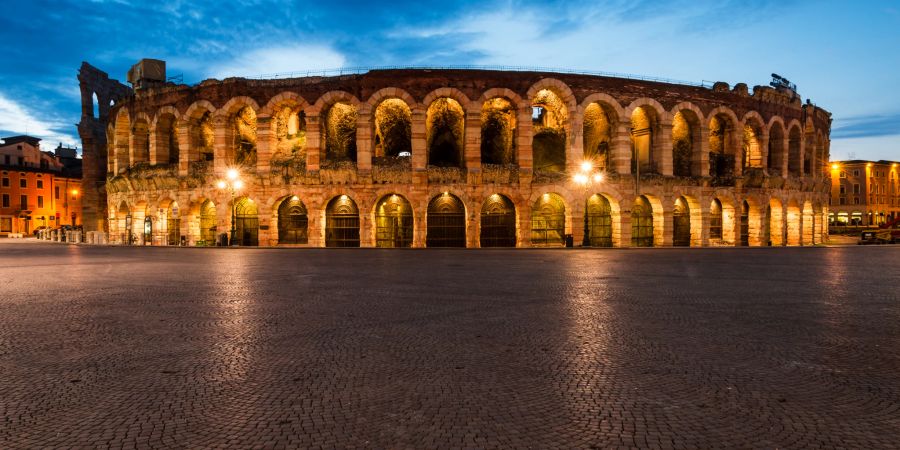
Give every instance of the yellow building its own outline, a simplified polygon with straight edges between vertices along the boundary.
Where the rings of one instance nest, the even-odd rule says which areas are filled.
[[[880,225],[900,216],[900,163],[892,161],[849,160],[833,162],[831,167],[833,180],[830,204],[829,224],[833,226],[861,226]]]

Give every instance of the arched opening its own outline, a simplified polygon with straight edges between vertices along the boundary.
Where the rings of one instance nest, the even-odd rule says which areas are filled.
[[[601,171],[612,172],[611,155],[611,145],[613,132],[616,125],[611,118],[616,116],[604,106],[595,102],[587,106],[584,111],[583,136],[583,148],[585,161],[591,161],[596,168]]]
[[[443,97],[435,100],[429,105],[426,116],[426,138],[428,161],[428,165],[440,167],[461,167],[464,160],[464,146],[465,132],[464,111],[461,105],[452,98]]]
[[[802,222],[801,245],[810,245],[815,244],[814,240],[815,234],[815,214],[814,214],[812,202],[808,201],[803,204],[802,215]]]
[[[197,243],[197,245],[213,246],[216,242],[217,228],[216,205],[211,201],[207,200],[201,204],[199,218],[200,226],[200,239]]]
[[[99,118],[100,116],[100,102],[98,98],[97,93],[93,93],[91,97],[92,101],[92,117],[95,118]]]
[[[278,212],[278,240],[279,244],[308,244],[308,216],[306,207],[300,199],[295,195],[284,200],[279,207]]]
[[[762,126],[755,121],[751,120],[744,124],[742,140],[742,168],[746,169],[751,168],[762,168],[762,150],[760,144]]]
[[[411,205],[403,196],[395,194],[385,195],[376,205],[375,214],[376,248],[402,248],[411,247],[413,238],[413,217]]]
[[[126,202],[122,201],[117,209],[113,223],[116,229],[111,231],[116,235],[120,244],[130,245],[132,241],[132,218],[131,211]]]
[[[358,113],[357,108],[349,103],[338,102],[331,105],[324,115],[325,121],[323,128],[325,147],[325,160],[332,162],[347,161],[355,163],[357,158],[356,136]]]
[[[788,204],[786,216],[787,228],[787,245],[792,246],[797,246],[801,245],[801,227],[802,217],[799,205],[796,202],[792,201]]]
[[[723,211],[721,202],[717,199],[713,199],[710,206],[709,227],[709,240],[721,241],[723,238]]]
[[[150,215],[146,215],[143,222],[143,241],[144,245],[152,245],[153,239],[153,234],[154,230],[152,218]]]
[[[446,192],[434,197],[428,205],[427,216],[426,247],[466,247],[466,221],[464,204],[455,196]]]
[[[709,174],[711,177],[722,178],[732,177],[735,163],[734,152],[730,145],[733,140],[733,134],[735,127],[731,119],[726,114],[717,114],[710,119],[709,126]]]
[[[180,213],[178,203],[172,200],[163,210],[161,215],[161,222],[159,227],[165,238],[166,245],[179,245],[181,233],[180,232]]]
[[[213,161],[214,157],[214,135],[212,123],[212,114],[208,111],[204,111],[196,117],[190,119],[190,133],[192,152],[196,156],[198,161]]]
[[[632,247],[652,247],[654,244],[654,236],[653,213],[649,200],[645,196],[641,196],[635,199],[631,212],[632,236]]]
[[[750,205],[746,200],[742,202],[740,220],[740,236],[739,238],[740,246],[749,246],[750,226]]]
[[[256,153],[257,133],[257,121],[256,114],[252,107],[248,106],[244,106],[231,117],[231,140],[230,144],[234,157],[234,163],[238,165],[255,166],[257,157]]]
[[[781,123],[775,121],[769,131],[768,151],[767,160],[767,166],[769,174],[776,176],[781,175],[783,170],[784,154],[784,130]]]
[[[561,173],[565,172],[566,158],[568,111],[566,105],[556,93],[549,89],[541,89],[532,100],[532,127],[533,135],[532,139],[533,167],[536,172]]]
[[[696,150],[695,146],[699,143],[699,120],[693,111],[687,110],[677,112],[673,118],[672,126],[673,152],[673,172],[674,176],[688,177],[692,175],[692,163],[693,155]]]
[[[510,199],[500,194],[494,194],[487,198],[482,207],[480,222],[481,227],[480,238],[480,247],[515,247],[516,243],[516,214],[515,207]]]
[[[515,106],[507,99],[500,97],[495,97],[484,102],[481,115],[481,158],[483,164],[507,165],[516,163],[517,114]]]
[[[305,114],[298,105],[292,105],[288,104],[280,107],[275,111],[274,118],[275,146],[273,160],[278,161],[290,161],[293,163],[298,163],[305,166],[306,158],[306,118]]]
[[[326,247],[360,247],[360,224],[359,211],[355,202],[349,197],[344,194],[331,200],[326,207]]]
[[[545,193],[535,201],[532,210],[531,244],[537,246],[565,246],[565,205],[563,200],[559,195],[551,193]]]
[[[610,202],[605,196],[598,194],[594,194],[588,199],[585,217],[586,245],[593,247],[613,247],[613,242],[612,211]]]
[[[156,164],[177,164],[179,160],[179,148],[177,140],[176,123],[176,119],[174,115],[170,113],[162,113],[157,120],[155,145],[156,149],[156,155],[155,160]]]
[[[691,240],[691,212],[686,198],[682,196],[675,200],[673,215],[673,246],[690,246]]]
[[[799,176],[801,172],[801,132],[799,126],[795,126],[790,129],[788,143],[788,171],[790,175]]]
[[[251,199],[244,197],[237,201],[235,208],[235,230],[236,234],[235,238],[240,246],[258,246],[258,232],[259,228],[258,211],[256,203]]]
[[[133,165],[138,163],[147,162],[149,159],[149,126],[146,120],[142,118],[139,118],[135,120],[132,132],[133,133],[132,140],[132,155],[131,164]]]
[[[631,116],[632,173],[658,173],[657,163],[654,153],[654,146],[656,138],[655,133],[657,125],[657,119],[655,111],[649,107],[636,107]]]
[[[767,206],[765,219],[766,227],[765,231],[762,235],[767,237],[768,245],[773,246],[781,246],[785,244],[784,235],[784,217],[782,205],[778,199],[772,198]]]
[[[406,102],[398,98],[390,98],[381,102],[375,110],[375,127],[374,134],[375,146],[374,155],[376,164],[381,163],[390,164],[391,160],[397,158],[403,158],[407,163],[411,154],[411,112]]]

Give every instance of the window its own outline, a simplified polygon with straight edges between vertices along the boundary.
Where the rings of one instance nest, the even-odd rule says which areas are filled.
[[[21,195],[20,200],[20,209],[25,210],[29,209],[28,208],[28,204],[27,195]]]
[[[853,176],[858,177],[859,175],[859,171],[858,169],[853,171]]]
[[[846,194],[846,189],[844,185],[842,185],[839,187],[839,191],[841,195],[842,195]]]
[[[60,191],[59,186],[55,186],[55,198],[58,199],[60,198]]]
[[[3,177],[2,180],[2,187],[10,187],[10,181],[8,177]]]
[[[842,171],[841,171],[839,175],[840,178],[846,178],[846,172]]]
[[[24,164],[24,158],[22,157],[18,157],[17,160],[19,166],[23,166]]]
[[[12,230],[12,218],[10,217],[3,217],[1,218],[0,219],[0,232],[11,232]]]
[[[20,188],[27,188],[27,180],[24,176],[20,178]]]
[[[2,194],[2,207],[6,208],[10,207],[10,199],[9,194]]]
[[[37,182],[37,188],[39,189],[43,189],[43,180],[38,179]]]
[[[10,155],[4,155],[4,164],[6,165],[10,165]]]
[[[840,198],[839,200],[839,204],[841,205],[845,205],[845,198]]]
[[[855,194],[859,194],[860,192],[860,185],[858,184],[854,184],[853,187],[853,193]]]
[[[38,196],[37,199],[37,207],[39,208],[43,208],[44,204],[43,200],[43,196]]]
[[[860,204],[860,200],[859,197],[855,197],[854,199],[854,203],[855,205],[859,205]]]

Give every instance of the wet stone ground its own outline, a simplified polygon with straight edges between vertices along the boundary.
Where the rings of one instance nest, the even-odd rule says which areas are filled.
[[[450,448],[454,447],[833,448],[886,448],[900,444],[900,246],[886,247],[645,250],[315,250],[82,247],[0,239],[0,448],[57,447],[291,447]]]

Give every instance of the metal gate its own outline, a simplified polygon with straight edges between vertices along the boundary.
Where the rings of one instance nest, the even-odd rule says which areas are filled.
[[[258,246],[258,235],[259,223],[256,205],[251,200],[244,198],[239,201],[235,208],[235,226],[236,234],[235,238],[240,246]]]
[[[427,214],[426,247],[466,247],[466,234],[465,211],[463,204],[458,198],[450,194],[447,193],[434,197],[429,204]]]
[[[690,210],[686,200],[682,197],[676,199],[673,215],[673,246],[690,246],[691,239],[690,230]]]
[[[531,241],[532,245],[541,246],[565,246],[565,207],[561,198],[555,194],[545,194],[535,202],[532,212],[532,220]]]
[[[385,197],[377,204],[375,220],[376,224],[376,246],[382,248],[398,248],[411,247],[413,236],[413,217],[411,208],[409,203],[404,197],[394,194]]]
[[[587,240],[587,245],[594,247],[612,247],[612,220],[610,203],[604,196],[598,195],[594,195],[588,200],[587,207],[587,212],[585,216],[585,224]]]
[[[332,200],[329,204],[326,210],[326,247],[360,247],[360,235],[359,231],[360,225],[359,213],[356,205],[347,195],[343,195]]]
[[[516,247],[516,225],[515,208],[512,202],[504,196],[498,194],[494,194],[487,199],[483,206],[480,221],[481,225],[480,242],[480,247]]]
[[[740,220],[740,246],[749,246],[749,205],[745,200],[742,205]]]
[[[653,218],[651,206],[646,198],[642,196],[637,199],[632,207],[631,215],[632,227],[632,247],[652,247],[654,243],[653,230]]]
[[[308,243],[308,217],[306,209],[302,202],[296,197],[292,197],[283,201],[278,211],[278,242],[282,244],[304,244]]]
[[[710,215],[710,226],[709,235],[710,239],[723,239],[723,226],[722,209],[721,204],[718,199],[714,199],[712,203]]]
[[[211,201],[207,200],[202,204],[200,212],[200,239],[197,243],[197,245],[201,245],[214,246],[216,242],[217,225],[216,212],[216,207]]]
[[[762,220],[763,224],[763,231],[762,235],[765,237],[766,241],[765,245],[770,246],[772,245],[771,232],[770,234],[771,228],[771,206],[767,206],[765,211],[765,215]]]

